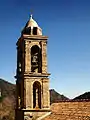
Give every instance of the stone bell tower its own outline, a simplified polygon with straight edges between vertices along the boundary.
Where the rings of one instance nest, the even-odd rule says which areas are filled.
[[[18,39],[17,44],[17,63],[16,82],[17,95],[16,102],[16,114],[15,116],[16,120],[31,120],[36,119],[34,120],[39,120],[50,114],[50,106],[49,87],[49,80],[48,76],[50,75],[47,71],[47,41],[48,37],[42,35],[42,30],[38,25],[34,19],[32,18],[32,14],[30,18],[30,19],[26,24],[24,28],[21,33],[21,37]]]

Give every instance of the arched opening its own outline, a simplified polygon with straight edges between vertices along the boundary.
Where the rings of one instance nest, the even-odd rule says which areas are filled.
[[[33,108],[37,108],[35,109],[41,108],[41,85],[37,80],[35,83],[34,81],[33,88]]]
[[[42,59],[41,54],[41,50],[37,45],[33,45],[35,46],[32,46],[31,51],[31,72],[40,73],[41,73],[42,69],[41,70]]]
[[[22,34],[31,35],[31,27],[26,28],[26,26],[22,32]]]
[[[33,35],[37,35],[37,27],[33,27]]]

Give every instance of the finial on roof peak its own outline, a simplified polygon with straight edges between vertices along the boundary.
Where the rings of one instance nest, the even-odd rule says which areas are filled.
[[[30,16],[30,19],[32,19],[32,13]]]
[[[31,13],[30,18],[31,20],[33,15],[33,13],[32,15],[33,11],[34,10],[30,10],[30,15]]]
[[[34,35],[33,30],[35,30],[37,31],[37,35],[42,35],[42,29],[38,26],[37,22],[33,19],[32,14],[31,12],[30,17],[24,28],[22,32],[22,34],[28,34],[32,35],[33,32]],[[28,33],[29,30],[30,33]],[[32,30],[32,33],[31,32]]]

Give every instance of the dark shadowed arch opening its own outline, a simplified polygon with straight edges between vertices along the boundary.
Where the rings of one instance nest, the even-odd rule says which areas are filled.
[[[35,83],[34,81],[33,88],[33,108],[41,108],[41,86],[40,82],[36,81]]]
[[[37,45],[33,45],[35,46],[32,46],[31,51],[31,72],[41,73],[42,72],[41,65],[42,63],[41,50]]]
[[[31,27],[27,27],[29,28],[25,27],[22,32],[21,34],[31,35]]]
[[[37,35],[37,27],[33,27],[33,35]]]

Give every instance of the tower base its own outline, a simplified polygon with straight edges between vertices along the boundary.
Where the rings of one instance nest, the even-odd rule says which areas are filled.
[[[31,110],[27,109],[29,110],[25,109],[16,109],[15,114],[16,118],[15,116],[15,120],[41,120],[51,114],[51,113],[50,109],[43,109],[35,110]]]

